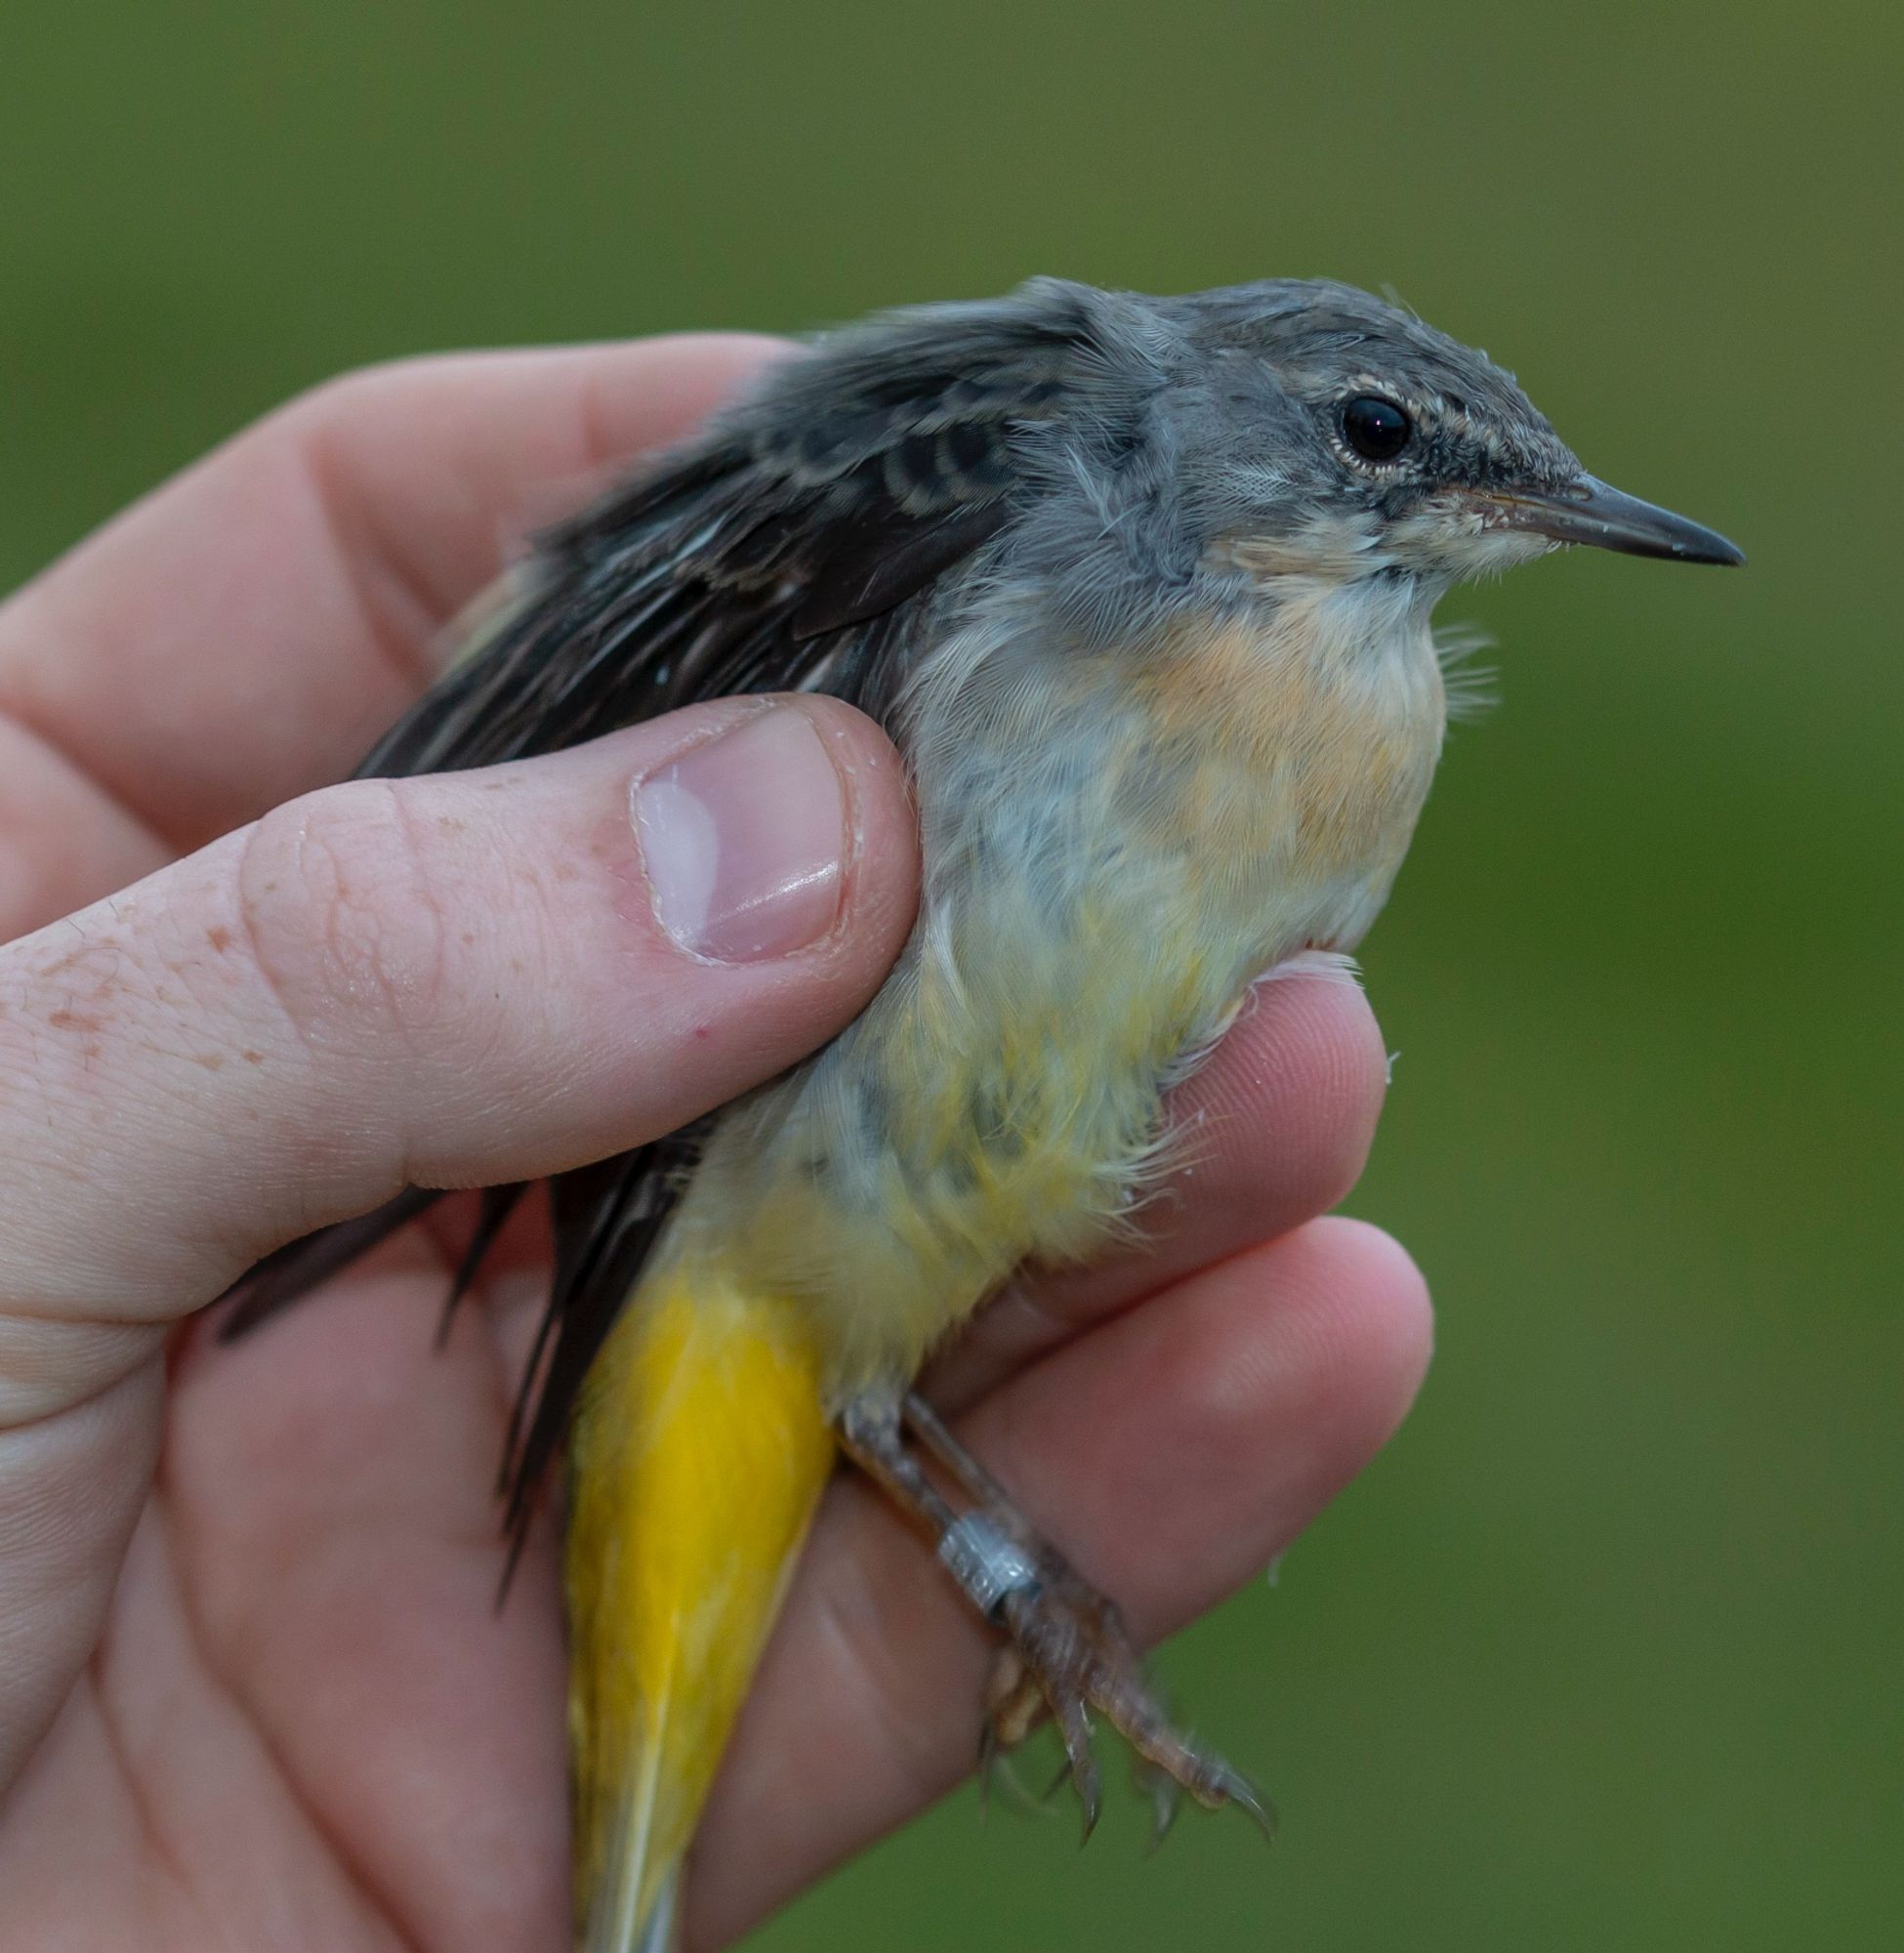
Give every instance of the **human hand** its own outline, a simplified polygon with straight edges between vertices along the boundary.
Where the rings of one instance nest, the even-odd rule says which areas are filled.
[[[515,1376],[538,1305],[544,1244],[526,1220],[440,1354],[431,1346],[457,1218],[407,1234],[265,1333],[220,1350],[192,1314],[271,1245],[420,1182],[460,1186],[545,1174],[655,1136],[786,1066],[864,1004],[903,940],[916,892],[913,829],[896,760],[871,724],[827,700],[700,707],[559,756],[486,773],[320,791],[427,683],[441,626],[497,569],[502,541],[580,477],[683,431],[770,350],[758,340],[705,338],[419,362],[353,376],[284,409],[141,504],[0,607],[0,1943],[36,1948],[277,1946],[557,1949],[569,1943],[560,1625],[554,1539],[538,1533],[501,1615],[491,1613],[502,1550],[490,1490]],[[1366,1461],[1403,1413],[1428,1356],[1427,1299],[1406,1257],[1374,1229],[1320,1215],[1359,1170],[1382,1094],[1381,1041],[1353,987],[1304,975],[1268,985],[1176,1105],[1206,1137],[1138,1254],[1014,1285],[940,1366],[936,1388],[973,1445],[1148,1641],[1249,1578]],[[988,1641],[916,1542],[864,1488],[845,1477],[831,1493],[705,1820],[689,1891],[689,1943],[711,1948],[951,1785],[971,1766]],[[692,744],[750,719],[775,726],[726,810],[761,887],[783,889],[781,953],[718,967],[684,957],[656,925],[627,806],[630,782]]]

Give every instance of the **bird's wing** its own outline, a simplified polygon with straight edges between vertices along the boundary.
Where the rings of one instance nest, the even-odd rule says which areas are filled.
[[[917,309],[853,328],[775,366],[757,395],[576,519],[548,534],[444,678],[371,750],[357,776],[388,777],[482,766],[556,750],[695,701],[749,691],[824,690],[887,719],[909,667],[920,598],[999,531],[1025,491],[1025,439],[1064,412],[1097,365],[1089,289],[1040,280],[1002,301]],[[503,1471],[512,1529],[517,1539],[584,1376],[671,1208],[701,1134],[690,1129],[560,1178],[553,1186],[557,1262],[548,1310],[517,1406]],[[413,1217],[432,1196],[409,1188],[383,1209],[280,1250],[241,1284],[222,1333],[240,1335]],[[514,1194],[491,1188],[478,1240],[486,1245]]]
[[[359,775],[386,776],[483,765],[547,752],[698,700],[759,690],[821,689],[879,711],[891,701],[892,612],[987,541],[1009,519],[1023,430],[1058,414],[1088,343],[1083,304],[1057,305],[1051,285],[991,305],[926,308],[861,326],[775,365],[760,392],[693,441],[547,536],[469,652],[367,756]]]

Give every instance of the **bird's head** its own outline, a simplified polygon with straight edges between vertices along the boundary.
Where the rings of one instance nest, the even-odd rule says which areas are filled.
[[[1710,529],[1614,489],[1589,474],[1511,376],[1485,356],[1364,292],[1321,281],[1274,281],[1188,298],[1180,323],[1192,355],[1180,434],[1198,452],[1199,528],[1257,574],[1295,574],[1346,582],[1371,576],[1407,577],[1431,591],[1510,566],[1561,545],[1582,544],[1687,562],[1737,564],[1745,560],[1735,546]]]

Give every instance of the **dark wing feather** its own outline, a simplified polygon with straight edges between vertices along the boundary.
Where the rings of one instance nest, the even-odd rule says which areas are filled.
[[[890,704],[893,677],[851,655],[854,630],[874,623],[978,549],[1009,519],[1017,477],[1014,440],[1026,424],[1055,415],[1086,336],[1082,288],[1047,286],[994,305],[933,308],[854,329],[814,353],[781,362],[755,398],[717,421],[706,435],[544,538],[497,612],[445,679],[375,747],[358,770],[370,778],[476,766],[547,752],[698,700],[751,691],[823,688],[879,711]]]
[[[1001,302],[922,309],[852,329],[776,367],[757,395],[588,511],[543,537],[448,674],[364,759],[358,777],[387,777],[486,765],[545,753],[702,699],[760,690],[823,689],[888,718],[906,671],[905,604],[977,551],[1010,519],[1021,485],[1018,445],[1029,425],[1056,417],[1091,359],[1093,299],[1089,289],[1041,281]],[[699,1136],[690,1130],[559,1178],[553,1189],[558,1259],[549,1306],[510,1434],[503,1473],[511,1529],[517,1541],[585,1375],[667,1216]],[[378,1212],[283,1249],[248,1277],[224,1333],[240,1334],[420,1211],[434,1195],[412,1187]],[[491,1188],[477,1241],[487,1246],[515,1195]],[[466,1259],[457,1293],[476,1271]]]
[[[371,1213],[329,1226],[282,1246],[256,1264],[230,1292],[231,1305],[219,1326],[220,1341],[234,1341],[337,1273],[422,1214],[440,1197],[438,1190],[408,1186]]]

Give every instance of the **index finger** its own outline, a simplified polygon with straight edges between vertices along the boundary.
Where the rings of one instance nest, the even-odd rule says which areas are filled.
[[[751,335],[685,335],[627,344],[438,356],[369,369],[319,388],[244,432],[109,523],[0,606],[0,712],[57,752],[112,804],[98,812],[130,815],[177,852],[194,848],[301,791],[336,778],[429,682],[440,629],[498,569],[520,532],[551,516],[564,487],[579,502],[607,464],[682,436],[781,345]]]

